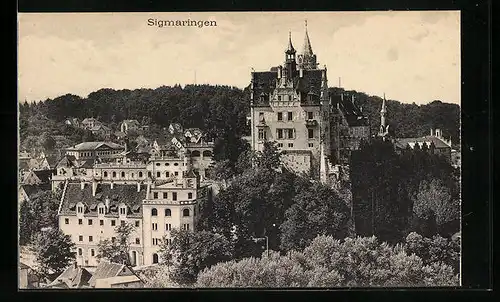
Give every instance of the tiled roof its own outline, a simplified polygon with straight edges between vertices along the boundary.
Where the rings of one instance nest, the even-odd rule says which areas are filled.
[[[29,198],[31,199],[34,195],[43,191],[44,191],[42,186],[38,185],[24,184],[26,185],[22,185],[21,187]]]
[[[95,150],[102,146],[108,146],[109,148],[116,149],[124,149],[124,147],[118,144],[111,142],[101,142],[97,141],[95,142],[84,142],[76,145],[71,148],[68,148],[68,150],[72,150],[76,151],[81,150]]]
[[[34,170],[33,172],[38,178],[43,183],[50,183],[51,176],[56,173],[56,170]]]
[[[142,217],[142,207],[139,207],[135,212],[133,209],[135,205],[141,205],[143,199],[145,199],[147,185],[141,185],[141,190],[137,193],[137,184],[115,184],[112,190],[110,184],[97,184],[96,196],[92,196],[92,183],[87,183],[82,191],[80,182],[69,182],[66,189],[63,202],[61,208],[61,214],[75,214],[76,212],[75,205],[80,202],[84,203],[86,205],[85,214],[90,216],[97,215],[97,209],[91,206],[95,204],[104,203],[107,196],[109,199],[110,211],[105,214],[109,215],[118,216],[117,206],[122,203],[126,204],[129,207],[127,216]]]
[[[86,268],[76,267],[72,265],[69,267],[48,286],[55,286],[59,287],[60,285],[65,284],[69,288],[78,288],[84,285],[88,285],[91,278],[92,274],[85,269]]]
[[[101,261],[97,267],[92,277],[89,281],[90,286],[94,287],[96,284],[96,280],[99,279],[103,279],[118,276],[126,266],[122,264],[114,263],[106,261]]]
[[[72,155],[65,155],[59,162],[56,166],[56,168],[67,168],[78,167],[78,162],[76,161],[76,157]]]
[[[431,142],[434,143],[435,147],[440,149],[443,148],[451,148],[451,147],[447,145],[440,139],[434,136],[423,136],[425,137],[413,138],[400,138],[396,139],[396,146],[400,148],[406,148],[407,145],[413,143],[424,143],[430,144]]]
[[[352,102],[352,96],[348,94],[344,94],[344,96],[342,99],[341,95],[337,95],[331,96],[335,103],[339,102],[339,107],[347,121],[348,125],[352,127],[355,126],[368,126],[368,118],[364,116],[359,107]]]
[[[265,103],[261,103],[260,98],[261,94],[265,94],[265,95],[269,96],[276,87],[277,71],[267,71],[263,72],[253,72],[253,82],[254,104],[257,105],[267,105],[267,97]]]

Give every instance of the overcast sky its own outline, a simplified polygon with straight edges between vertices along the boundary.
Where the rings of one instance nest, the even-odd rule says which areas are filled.
[[[19,54],[18,58],[19,100],[41,100],[69,93],[85,97],[91,92],[103,88],[125,89],[154,88],[164,85],[187,84],[196,83],[231,85],[243,88],[249,84],[251,67],[260,72],[283,63],[290,30],[295,48],[301,53],[304,42],[304,19],[308,19],[308,30],[312,47],[321,66],[327,65],[329,86],[338,86],[340,76],[342,88],[380,96],[385,92],[387,98],[409,103],[423,104],[437,99],[447,102],[460,104],[460,12],[436,12],[367,12],[227,13],[141,13],[71,14],[19,14]],[[217,27],[148,27],[148,18],[163,20],[216,20]]]

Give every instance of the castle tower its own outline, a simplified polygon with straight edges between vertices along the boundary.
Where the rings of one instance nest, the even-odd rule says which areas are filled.
[[[307,19],[305,22],[305,32],[304,45],[303,52],[298,57],[298,63],[299,69],[311,70],[316,69],[317,69],[317,65],[316,56],[313,52],[312,48],[308,34],[307,27]]]
[[[294,77],[296,72],[297,67],[296,64],[296,51],[293,46],[292,44],[291,35],[291,31],[289,34],[289,41],[288,46],[285,52],[285,62],[283,72],[283,77],[287,79],[290,79]]]

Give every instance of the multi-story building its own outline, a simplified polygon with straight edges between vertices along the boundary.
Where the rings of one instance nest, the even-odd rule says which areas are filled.
[[[94,172],[100,173],[89,180],[72,181],[68,179],[64,184],[59,211],[59,226],[64,233],[70,235],[76,245],[77,263],[84,266],[96,266],[98,262],[97,257],[97,244],[103,239],[116,237],[115,227],[123,223],[132,223],[136,226],[130,238],[131,242],[130,257],[132,265],[147,265],[159,262],[158,250],[160,242],[165,235],[168,241],[170,232],[174,228],[181,228],[195,231],[199,201],[210,197],[210,187],[200,185],[199,178],[193,171],[187,158],[154,159],[147,164],[128,167],[130,163],[96,165]]]
[[[292,44],[290,34],[288,47],[285,51],[285,61],[283,65],[273,68],[269,71],[253,72],[250,86],[251,94],[250,100],[251,114],[251,145],[253,150],[261,151],[266,140],[276,141],[283,154],[282,158],[284,165],[299,173],[308,175],[315,179],[327,180],[328,157],[330,153],[330,109],[326,66],[322,69],[317,69],[316,57],[313,53],[306,27],[304,50],[299,56],[299,62],[296,61],[296,52]]]

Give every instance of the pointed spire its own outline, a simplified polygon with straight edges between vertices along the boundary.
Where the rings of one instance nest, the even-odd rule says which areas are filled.
[[[381,113],[385,113],[386,111],[386,101],[385,94],[384,92],[382,105],[381,112]]]
[[[292,44],[291,36],[291,32],[289,32],[289,40],[288,49],[287,47],[286,53],[295,53],[295,50]]]
[[[307,20],[305,20],[305,35],[304,44],[303,55],[306,56],[312,56],[313,54],[313,53],[310,41],[308,34],[307,27]]]

